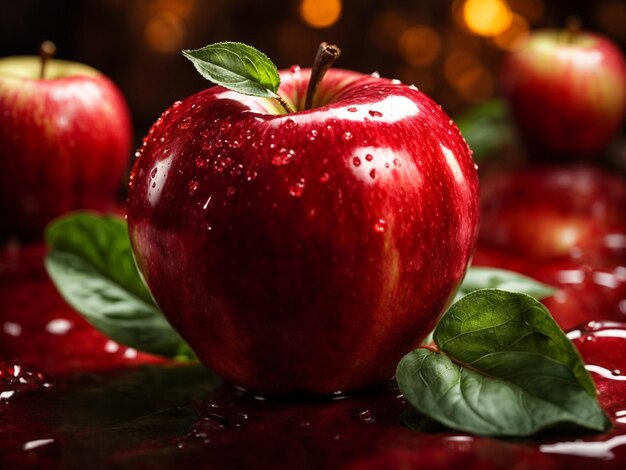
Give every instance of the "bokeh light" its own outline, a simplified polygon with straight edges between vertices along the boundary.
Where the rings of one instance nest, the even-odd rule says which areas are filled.
[[[470,31],[480,36],[492,37],[502,33],[509,28],[513,20],[513,13],[507,3],[502,0],[466,0],[463,5],[462,10],[462,14],[465,25]]]
[[[300,14],[303,20],[309,25],[315,28],[326,28],[331,26],[337,22],[341,14],[342,8],[341,0],[302,0],[300,7]]]
[[[525,18],[517,14],[513,14],[512,22],[506,30],[492,38],[493,43],[498,47],[505,50],[513,50],[522,43],[529,33],[529,25]]]
[[[423,66],[431,64],[439,55],[441,48],[441,40],[438,34],[432,27],[425,25],[416,25],[405,30],[400,37],[398,46],[401,53],[408,63],[415,66]]]

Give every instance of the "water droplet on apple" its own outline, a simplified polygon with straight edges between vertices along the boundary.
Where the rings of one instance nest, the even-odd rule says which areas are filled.
[[[19,360],[14,359],[0,362],[0,402],[0,406],[5,405],[16,396],[26,392],[50,389],[54,384],[51,378],[46,375],[45,373],[34,366],[24,363]]]
[[[233,186],[229,186],[227,189],[226,193],[229,197],[234,195],[236,192],[236,188]]]
[[[396,158],[396,159],[393,160],[393,162],[394,166],[399,167],[397,168],[401,167],[402,164],[400,160]]]
[[[367,113],[371,116],[374,117],[381,117],[384,115],[380,112],[375,110],[371,110]]]
[[[199,186],[199,183],[195,180],[191,180],[188,184],[188,191],[190,195],[193,195],[197,190]]]
[[[621,370],[617,369],[615,369],[611,371],[611,374],[614,376],[620,376],[621,374]]]
[[[369,162],[373,160],[373,156],[371,154],[367,154],[365,157],[365,160]]]
[[[376,177],[376,170],[374,169],[372,169],[369,174],[369,176],[373,179],[377,178]]]
[[[206,166],[207,164],[207,160],[203,159],[203,158],[198,156],[195,160],[195,164],[197,168],[202,168]]]
[[[237,177],[241,175],[243,171],[243,166],[242,164],[238,164],[231,169],[230,174],[233,177]]]
[[[361,161],[359,157],[358,156],[354,156],[352,161],[353,163],[353,165],[357,167],[361,165]]]
[[[157,173],[158,169],[156,167],[154,168],[153,168],[150,174],[151,178],[154,179]]]
[[[298,65],[292,65],[289,70],[290,70],[290,73],[295,74],[295,73],[299,73],[301,70],[300,66]]]
[[[314,141],[318,135],[318,131],[314,129],[310,131],[308,135],[308,140],[310,141]]]
[[[376,78],[380,78],[380,73],[376,71],[370,74],[371,77]]]
[[[347,108],[348,113],[349,112],[353,112],[351,113],[357,112],[357,108],[355,107],[351,107]]]
[[[203,203],[202,208],[206,211],[211,201],[212,197],[212,195],[207,198],[207,200]]]
[[[285,120],[283,126],[287,129],[292,129],[296,127],[297,125],[296,121],[291,118],[289,118]]]
[[[327,172],[323,172],[319,179],[319,180],[321,183],[325,183],[329,181],[330,177],[329,173]]]
[[[139,158],[141,156],[142,152],[139,150],[135,152],[134,156],[137,158]]]
[[[257,172],[253,170],[248,170],[246,173],[246,177],[247,181],[251,181],[255,179],[257,176]]]
[[[182,121],[178,124],[178,128],[184,130],[189,128],[191,124],[191,117],[186,117],[182,119]]]
[[[398,85],[398,84],[402,84],[402,82],[398,79],[392,79],[391,82],[391,84]]]
[[[164,154],[168,154],[170,151],[171,150],[169,146],[167,146],[163,148],[162,153]]]
[[[220,126],[219,128],[221,132],[225,132],[229,130],[232,126],[229,122],[223,122]]]
[[[250,140],[252,136],[252,131],[249,129],[248,128],[245,132],[245,136],[246,140]]]
[[[210,231],[212,230],[212,226],[207,222],[202,222],[200,226],[203,231]]]
[[[304,191],[305,185],[305,181],[302,177],[296,184],[290,186],[289,190],[289,194],[294,197],[301,197]]]
[[[181,103],[182,105],[182,101],[178,100],[174,102],[172,106],[174,108],[178,107]]]
[[[476,163],[474,163],[474,166],[475,170],[478,170],[479,168],[478,164]]]
[[[409,89],[416,91],[418,91],[418,87],[417,87],[413,84],[412,83],[409,87]]]
[[[234,141],[230,143],[230,147],[236,149],[241,147],[241,142],[238,140],[234,140]]]
[[[374,225],[374,231],[377,233],[384,233],[386,229],[386,220],[383,218],[379,218]]]
[[[347,131],[343,133],[341,139],[342,141],[346,142],[351,140],[353,136],[351,132]]]
[[[294,150],[290,149],[281,148],[274,156],[272,159],[272,164],[277,167],[280,167],[289,164],[294,159],[295,154]]]
[[[156,188],[156,182],[153,182],[151,186],[152,188]]]

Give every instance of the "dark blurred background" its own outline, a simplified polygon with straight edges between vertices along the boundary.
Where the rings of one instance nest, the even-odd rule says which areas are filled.
[[[500,56],[531,29],[550,26],[563,26],[569,15],[580,17],[584,28],[600,31],[626,49],[626,0],[570,1],[540,0],[279,0],[109,0],[71,1],[20,0],[2,2],[0,9],[0,56],[36,53],[40,42],[47,38],[58,44],[58,57],[89,64],[102,71],[118,84],[129,101],[138,138],[142,136],[162,111],[172,103],[209,85],[179,53],[183,48],[197,48],[210,43],[227,40],[244,42],[266,52],[280,69],[295,64],[310,66],[319,41],[338,43],[344,53],[336,66],[367,72],[377,71],[383,76],[413,83],[439,101],[451,115],[457,115],[473,103],[482,102],[497,93],[495,77]]]

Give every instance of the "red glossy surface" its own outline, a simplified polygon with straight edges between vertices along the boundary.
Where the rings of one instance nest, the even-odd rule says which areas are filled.
[[[414,88],[344,70],[330,70],[317,95],[327,104],[312,110],[283,115],[269,114],[263,107],[264,101],[214,87],[196,94],[166,111],[150,131],[133,170],[128,207],[129,229],[138,264],[160,307],[205,363],[226,379],[254,390],[268,392],[305,391],[323,393],[360,388],[389,379],[399,359],[429,331],[462,276],[474,244],[478,218],[478,188],[476,172],[469,151],[456,127],[435,103]],[[296,102],[302,101],[310,71],[295,69],[282,73],[282,94]]]
[[[622,178],[587,166],[571,167],[537,167],[506,173],[489,174],[481,183],[482,197],[482,223],[478,249],[473,260],[474,265],[494,266],[521,272],[560,289],[553,297],[543,300],[562,327],[567,329],[590,320],[626,321],[626,193],[626,184]]]
[[[53,374],[84,370],[104,370],[145,363],[164,363],[162,359],[138,352],[134,349],[122,346],[107,338],[97,331],[65,303],[48,277],[43,265],[44,245],[37,244],[28,246],[10,245],[0,249],[0,359],[9,360],[15,358],[37,365],[47,372]]]
[[[0,199],[1,237],[11,235],[23,238],[39,238],[46,223],[62,213],[81,208],[108,210],[113,206],[129,161],[131,140],[130,116],[125,100],[115,85],[104,76],[78,76],[41,80],[0,76]]]
[[[626,62],[619,48],[608,39],[597,34],[588,32],[570,33],[566,31],[549,30],[534,32],[523,47],[506,57],[502,65],[501,86],[523,139],[533,151],[548,157],[559,156],[570,159],[577,156],[592,156],[602,151],[619,130],[626,111]]]

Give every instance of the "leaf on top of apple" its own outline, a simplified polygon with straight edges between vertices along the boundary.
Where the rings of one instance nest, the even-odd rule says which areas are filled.
[[[487,267],[470,267],[467,271],[465,276],[454,298],[454,303],[466,295],[477,290],[491,288],[527,294],[539,300],[543,298],[551,296],[558,289],[540,282],[532,278],[516,272],[497,268]]]
[[[101,216],[86,212],[79,212],[55,220],[47,227],[45,236],[49,249],[45,259],[45,266],[52,280],[64,299],[94,327],[113,340],[141,351],[167,357],[186,358],[194,357],[192,351],[169,324],[154,302],[139,273],[135,264],[125,221],[119,217]]]
[[[492,289],[484,289],[469,294],[451,306],[441,319],[434,332],[434,341],[439,350],[418,349],[406,355],[400,362],[397,369],[397,383],[408,402],[421,413],[450,428],[482,435],[495,436],[529,436],[545,430],[566,431],[576,428],[599,432],[606,431],[611,425],[596,399],[595,386],[578,352],[542,304],[528,295]]]
[[[275,98],[280,85],[280,79],[277,68],[267,56],[253,47],[237,42],[221,42],[194,50],[182,50],[183,55],[191,61],[198,72],[206,79],[221,86],[246,95],[269,98]]]

